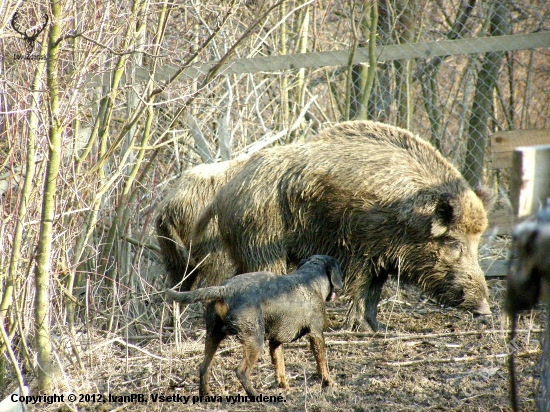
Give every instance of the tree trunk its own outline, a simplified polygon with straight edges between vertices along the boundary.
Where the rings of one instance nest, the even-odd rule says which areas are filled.
[[[50,103],[49,147],[43,193],[41,223],[38,246],[35,276],[36,293],[35,300],[36,344],[38,366],[37,374],[39,390],[47,393],[51,391],[52,383],[51,341],[50,330],[50,263],[53,234],[52,230],[55,211],[55,196],[60,163],[60,156],[63,125],[60,117],[59,102],[59,91],[57,74],[59,53],[60,46],[57,41],[61,34],[59,22],[61,18],[62,6],[61,2],[51,0],[52,25],[49,32],[47,63],[47,81]]]
[[[364,120],[368,118],[368,106],[377,67],[376,44],[378,17],[378,2],[369,0],[364,2],[360,30],[361,39],[359,41],[359,46],[364,47],[368,45],[369,55],[369,64],[359,64],[353,65],[352,75],[353,91],[353,95],[350,107],[350,113],[349,118]]]

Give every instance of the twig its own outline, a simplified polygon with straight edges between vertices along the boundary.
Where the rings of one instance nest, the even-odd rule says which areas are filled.
[[[88,350],[86,353],[92,352],[104,346],[108,345],[112,343],[119,343],[125,346],[125,347],[135,349],[149,356],[159,360],[166,361],[170,361],[170,359],[164,358],[154,354],[148,351],[130,343],[126,342],[120,338],[116,337],[103,342]]]
[[[325,341],[325,345],[328,346],[335,346],[352,345],[356,345],[360,346],[364,345],[368,345],[372,344],[372,341],[364,341],[360,340],[362,341]],[[308,347],[309,343],[308,342],[304,340],[305,341],[294,342],[286,344],[285,343],[285,348],[291,348]]]
[[[293,131],[298,128],[312,103],[316,100],[318,96],[316,94],[302,109],[295,121],[289,128],[286,128],[274,135],[267,135],[243,149],[237,158],[241,158],[256,152],[262,149],[268,145],[287,135],[288,133]]]
[[[490,330],[478,331],[469,331],[449,332],[437,333],[415,334],[398,334],[384,337],[382,334],[373,332],[354,332],[350,331],[328,332],[323,333],[326,336],[343,336],[366,337],[377,337],[384,338],[384,340],[408,340],[432,338],[460,336],[468,336],[482,334],[505,334],[510,332],[509,330],[491,329]],[[544,329],[539,328],[537,329],[520,329],[515,332],[519,333],[541,333]]]
[[[129,243],[135,246],[142,247],[146,249],[160,253],[161,251],[160,247],[158,245],[150,243],[145,244],[131,237],[127,236],[121,236],[121,239],[125,240]]]
[[[139,335],[131,336],[131,335],[126,338],[129,340],[152,340],[159,339],[159,335],[157,334],[155,335]],[[162,334],[161,337],[164,338],[168,338],[172,336],[172,334]]]
[[[386,365],[391,366],[409,366],[421,364],[432,363],[453,363],[470,362],[483,360],[496,359],[506,358],[510,355],[507,353],[501,353],[499,354],[490,355],[482,356],[469,356],[450,358],[429,358],[407,361],[390,362],[386,362]],[[540,349],[536,349],[514,354],[518,357],[522,357],[540,353]]]

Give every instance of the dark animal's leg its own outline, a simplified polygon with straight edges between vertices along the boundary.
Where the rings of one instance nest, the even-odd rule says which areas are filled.
[[[288,389],[289,387],[287,382],[286,377],[283,346],[282,344],[271,341],[269,342],[270,348],[270,352],[271,358],[275,373],[275,378],[276,382],[280,388]]]
[[[205,356],[203,361],[200,367],[200,374],[199,395],[202,396],[210,395],[209,380],[211,369],[213,359],[221,341],[225,338],[226,334],[222,332],[221,327],[211,332],[208,332],[205,341],[205,350],[204,352]]]
[[[387,273],[381,273],[373,277],[370,283],[363,291],[364,311],[363,315],[365,320],[369,325],[373,331],[386,330],[386,326],[377,320],[378,302],[379,304],[382,288],[388,277]]]
[[[259,342],[249,342],[251,341],[244,342],[243,349],[243,360],[240,366],[236,371],[236,374],[243,387],[248,395],[254,397],[258,395],[252,384],[250,380],[250,374],[252,369],[257,362],[261,354],[263,347],[263,335],[262,337],[262,344],[259,344]]]
[[[334,385],[334,381],[331,379],[329,375],[326,357],[326,348],[324,339],[322,332],[319,334],[310,334],[309,337],[310,342],[310,346],[315,358],[317,365],[317,369],[318,373],[321,378],[322,382],[322,386],[325,387]]]
[[[258,396],[250,380],[250,376],[252,369],[256,364],[263,351],[265,332],[264,320],[261,308],[258,307],[255,314],[251,316],[249,308],[243,313],[233,314],[234,319],[238,319],[237,326],[238,331],[237,336],[238,340],[243,344],[243,359],[241,364],[236,371],[236,375],[249,396]],[[250,329],[253,324],[255,329]]]

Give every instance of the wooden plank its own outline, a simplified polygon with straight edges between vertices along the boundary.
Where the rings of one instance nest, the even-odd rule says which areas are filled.
[[[497,235],[511,234],[513,230],[514,226],[517,222],[514,216],[513,212],[509,206],[504,206],[498,203],[493,210],[489,211],[488,216],[488,220],[489,222],[488,227],[485,233],[487,235],[492,235],[499,234]]]
[[[434,56],[447,56],[483,53],[494,51],[507,51],[550,47],[550,31],[543,31],[535,33],[520,35],[514,35],[474,38],[432,42],[382,46],[376,46],[377,60],[381,62],[399,59],[428,58]],[[336,66],[347,66],[350,50],[333,51],[273,56],[269,56],[230,60],[221,67],[220,73],[224,75],[233,75],[274,72],[305,68],[314,68]],[[181,74],[180,79],[194,79],[207,73],[211,68],[215,66],[216,62],[193,64]],[[155,81],[164,82],[171,78],[180,67],[172,65],[165,65],[155,72]],[[357,48],[353,64],[368,63],[368,48]],[[136,72],[136,79],[142,81],[148,80],[150,76],[149,70],[140,68]],[[87,79],[90,83],[88,88],[101,83],[101,75],[91,75]]]
[[[513,150],[517,147],[525,146],[542,145],[550,144],[550,129],[534,129],[530,130],[504,131],[495,133],[490,137],[491,153],[490,169],[498,169],[512,167]]]
[[[525,130],[505,131],[495,132],[491,137],[491,152],[508,152],[512,153],[515,148],[522,146],[545,145],[550,144],[550,129],[523,129]]]
[[[550,194],[550,145],[541,146],[519,147],[514,150],[513,155],[513,162],[510,186],[510,198],[513,208],[515,216],[519,218],[531,215],[539,210],[540,207],[546,205],[546,200]]]
[[[501,169],[508,168],[512,167],[512,163],[513,151],[508,152],[497,152],[495,153],[491,152],[490,160],[488,164],[488,168],[492,170],[496,170]]]
[[[508,270],[508,260],[502,259],[497,260],[493,259],[486,259],[480,261],[480,265],[485,274],[485,278],[495,278],[506,277]]]

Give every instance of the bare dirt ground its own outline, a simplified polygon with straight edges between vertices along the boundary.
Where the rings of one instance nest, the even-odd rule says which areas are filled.
[[[89,366],[85,375],[69,366],[59,378],[59,392],[67,392],[67,387],[78,394],[109,394],[117,396],[143,394],[148,404],[114,401],[53,404],[46,410],[125,410],[148,411],[190,410],[341,411],[485,411],[510,410],[508,397],[507,336],[502,332],[500,303],[504,292],[504,280],[489,280],[493,317],[477,319],[455,309],[439,307],[413,287],[398,287],[395,281],[386,286],[378,318],[391,327],[387,334],[355,333],[345,328],[346,303],[341,299],[328,305],[330,325],[326,334],[329,368],[338,386],[322,389],[316,377],[315,362],[305,339],[286,346],[285,353],[290,390],[284,391],[274,387],[274,378],[267,350],[253,373],[253,382],[263,395],[281,398],[272,402],[248,403],[227,401],[225,396],[246,395],[233,372],[240,362],[241,347],[233,338],[223,342],[214,364],[211,386],[214,395],[221,396],[212,402],[194,403],[191,397],[186,405],[181,402],[152,402],[153,394],[188,396],[198,395],[198,366],[202,358],[204,330],[200,305],[187,306],[182,315],[181,331],[165,330],[162,339],[131,340],[133,347],[123,344],[123,339],[109,341],[104,338],[82,359]],[[540,354],[540,331],[544,323],[544,311],[536,310],[521,316],[517,341],[517,364],[521,410],[536,410],[534,399]]]
[[[341,298],[328,304],[329,325],[326,336],[329,369],[337,385],[324,390],[317,379],[315,362],[305,338],[285,346],[287,377],[291,388],[286,391],[276,388],[268,350],[253,371],[253,383],[261,394],[271,398],[271,402],[238,402],[227,398],[245,394],[234,373],[241,360],[241,347],[234,338],[223,341],[214,362],[211,389],[216,398],[202,403],[192,397],[198,397],[198,368],[203,356],[205,330],[200,303],[183,308],[177,329],[165,327],[171,307],[162,303],[159,295],[144,313],[134,317],[130,309],[117,334],[108,334],[88,326],[76,331],[82,368],[65,340],[58,343],[56,354],[58,360],[54,393],[65,394],[65,402],[28,408],[49,411],[171,411],[179,410],[202,411],[461,411],[509,411],[508,348],[508,324],[502,313],[502,303],[505,291],[505,279],[488,280],[493,317],[478,318],[454,308],[441,307],[415,287],[400,285],[395,279],[386,284],[379,310],[379,320],[389,326],[388,333],[353,332],[346,327],[347,302]],[[521,315],[514,346],[521,411],[536,411],[535,396],[539,379],[540,340],[545,322],[545,311],[540,308]],[[507,255],[507,245],[496,247],[480,247],[481,258],[502,259]],[[130,402],[122,396],[140,395],[148,403]],[[67,402],[68,393],[77,395],[77,402]],[[163,290],[160,285],[149,285],[152,290]],[[154,396],[165,396],[164,401],[154,401]]]

